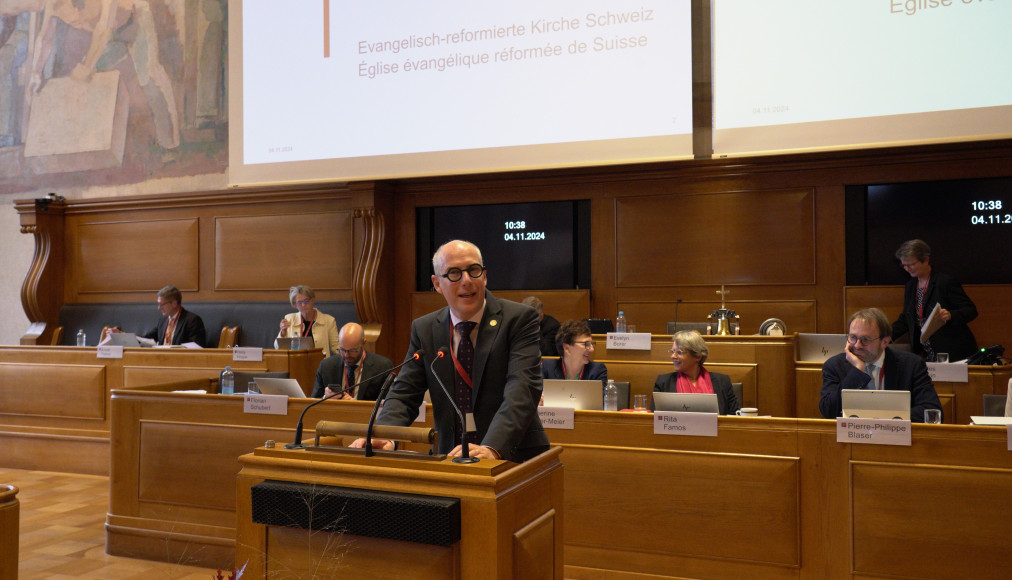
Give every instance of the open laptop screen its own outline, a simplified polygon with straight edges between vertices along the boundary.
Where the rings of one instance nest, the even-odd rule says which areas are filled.
[[[717,394],[694,393],[653,392],[655,410],[660,411],[685,412],[714,413],[719,413]]]
[[[910,419],[910,391],[888,390],[841,389],[843,417],[874,419]]]
[[[545,406],[560,407],[569,407],[581,410],[603,410],[603,390],[601,380],[576,380],[544,379],[543,384],[543,397]]]

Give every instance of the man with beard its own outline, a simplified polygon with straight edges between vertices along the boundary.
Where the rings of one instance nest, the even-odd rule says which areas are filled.
[[[912,422],[923,422],[924,409],[941,409],[940,402],[924,362],[918,355],[886,348],[891,340],[892,332],[891,325],[885,314],[877,308],[859,310],[849,318],[849,330],[845,352],[828,359],[823,366],[823,383],[819,405],[823,418],[834,419],[842,415],[841,389],[909,390],[911,398],[910,418]]]

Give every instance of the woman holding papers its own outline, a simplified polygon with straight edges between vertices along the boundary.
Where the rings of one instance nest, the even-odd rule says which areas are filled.
[[[325,358],[338,351],[339,335],[336,320],[331,316],[323,313],[315,308],[315,293],[312,288],[304,285],[298,285],[290,288],[290,303],[297,308],[297,312],[285,316],[281,322],[278,338],[313,336],[315,347],[321,349]]]
[[[702,337],[694,331],[681,331],[674,334],[672,347],[669,351],[676,372],[659,375],[655,381],[654,392],[701,393],[712,393],[717,395],[719,415],[734,415],[740,406],[734,393],[730,379],[727,375],[708,371],[702,366],[708,356],[708,348]]]
[[[977,309],[960,284],[947,275],[934,271],[930,263],[931,249],[923,240],[915,239],[904,242],[895,254],[911,277],[905,287],[903,311],[893,324],[892,340],[909,333],[912,352],[920,355],[930,362],[935,362],[937,353],[948,353],[950,361],[963,360],[976,351],[977,344],[973,334],[967,325],[978,316]],[[922,331],[936,305],[940,307],[934,315],[937,319],[929,328],[935,327],[940,320],[941,324],[922,344]]]
[[[584,321],[568,320],[561,324],[556,337],[556,345],[561,355],[559,359],[543,359],[542,368],[543,378],[552,379],[591,380],[600,380],[604,386],[607,382],[607,369],[604,364],[591,361],[595,346],[589,326]]]

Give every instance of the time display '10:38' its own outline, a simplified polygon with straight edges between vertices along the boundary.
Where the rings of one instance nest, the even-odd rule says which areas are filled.
[[[974,211],[991,210],[998,210],[1002,209],[1003,205],[1001,200],[987,200],[983,201],[975,201],[971,202],[972,207]]]

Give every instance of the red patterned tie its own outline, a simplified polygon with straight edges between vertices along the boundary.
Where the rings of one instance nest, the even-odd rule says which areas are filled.
[[[457,360],[470,378],[474,359],[474,348],[470,335],[476,323],[472,321],[463,321],[456,325],[460,338],[456,353]],[[471,394],[472,390],[458,371],[455,375],[455,401],[463,414],[468,415],[472,410]],[[471,431],[468,435],[468,442],[474,444],[478,442],[476,433]],[[455,431],[455,443],[460,445],[461,439],[460,432],[463,430],[458,427]]]

